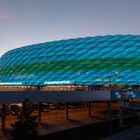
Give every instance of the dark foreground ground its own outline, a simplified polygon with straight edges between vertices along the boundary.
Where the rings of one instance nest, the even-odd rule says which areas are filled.
[[[107,137],[101,140],[140,140],[140,125],[133,127],[125,130],[118,133],[116,133]]]
[[[51,134],[46,134],[48,135],[41,136],[41,140],[99,140],[112,134],[114,134],[123,130],[134,127],[135,126],[140,125],[140,117],[130,117],[132,118],[127,118],[124,120],[125,126],[124,128],[118,128],[119,120],[113,120],[112,123],[112,132],[110,132],[110,123],[107,121],[99,123],[93,124],[92,124],[85,126],[80,127],[71,129],[64,131]]]

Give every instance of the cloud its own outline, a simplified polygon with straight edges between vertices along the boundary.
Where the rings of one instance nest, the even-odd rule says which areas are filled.
[[[0,21],[8,21],[13,19],[13,16],[11,15],[7,12],[3,10],[0,10]]]

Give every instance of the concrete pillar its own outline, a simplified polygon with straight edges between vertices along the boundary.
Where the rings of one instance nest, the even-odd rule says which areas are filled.
[[[110,129],[109,127],[111,133],[112,131],[112,105],[111,100],[107,102],[108,104],[108,115],[109,121],[109,125]]]
[[[89,101],[88,104],[88,108],[89,112],[88,110],[89,113],[90,118],[91,116],[91,101]]]
[[[5,114],[6,108],[6,104],[2,104],[2,130],[6,129],[5,128],[5,120],[6,112]]]
[[[124,107],[120,106],[119,115],[119,123],[118,127],[122,128],[126,126],[125,125],[123,121],[123,117],[124,113],[123,115],[124,111],[123,113],[123,108]]]
[[[69,117],[69,105],[70,104],[66,103],[66,118],[68,121]]]
[[[38,116],[38,122],[41,123],[41,119],[42,115],[41,113],[42,109],[41,107],[41,103],[39,103],[39,107]]]

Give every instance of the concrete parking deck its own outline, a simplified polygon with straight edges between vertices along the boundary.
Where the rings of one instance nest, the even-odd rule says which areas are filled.
[[[87,107],[85,108],[69,109],[69,116],[67,120],[66,115],[66,110],[52,110],[49,112],[42,112],[41,122],[37,128],[40,135],[50,134],[56,132],[67,130],[73,128],[80,127],[85,125],[92,124],[99,122],[105,121],[109,119],[108,112],[108,106],[107,102],[101,102],[97,103],[94,103],[91,109],[91,116],[89,116],[89,110]],[[3,134],[1,130],[0,133],[0,140],[4,139],[8,139],[10,135],[9,134],[10,131],[12,130],[11,123],[14,123],[17,117],[16,116],[8,115],[6,117],[6,127],[8,131],[6,131],[6,135]],[[115,117],[116,115],[118,107],[118,105],[117,104],[113,104],[112,107],[113,111],[115,111],[116,113],[111,115]],[[37,115],[39,113],[37,112],[33,114]],[[0,128],[1,126],[1,121],[0,123]]]
[[[108,120],[108,119],[107,115],[103,115],[99,114],[97,115],[96,115],[92,117],[88,117],[72,118],[68,120],[55,120],[51,119],[53,120],[48,120],[46,124],[46,122],[39,124],[38,128],[37,129],[40,135],[43,135],[52,133],[66,130],[74,128],[79,127],[90,124],[95,124],[93,123],[101,122],[107,120]],[[10,134],[12,130],[12,128],[10,127],[6,129],[5,133],[4,134],[1,130],[0,133],[0,140],[9,140],[9,138],[11,138]]]
[[[42,135],[48,134],[61,131],[66,130],[73,128],[80,127],[86,125],[95,123],[104,121],[108,120],[108,117],[106,115],[102,116],[98,114],[97,116],[89,117],[73,118],[72,118],[68,120],[59,120],[53,121],[53,120],[48,122],[47,124],[43,123],[40,124],[38,128],[39,134]]]

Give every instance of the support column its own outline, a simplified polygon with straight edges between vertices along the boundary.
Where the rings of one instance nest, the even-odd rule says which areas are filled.
[[[123,117],[124,113],[123,115],[124,111],[123,113],[122,100],[120,103],[119,101],[120,107],[118,114],[119,112],[118,117],[119,115],[119,123],[118,127],[122,128],[126,126],[125,125],[123,121]]]
[[[68,121],[69,117],[69,105],[70,104],[66,103],[66,118]]]
[[[88,111],[89,109],[88,113],[89,111],[89,117],[91,117],[91,101],[89,101],[88,104]]]
[[[6,129],[5,128],[5,119],[6,113],[5,115],[6,108],[6,104],[2,104],[2,130]]]
[[[38,122],[41,123],[41,119],[42,115],[41,113],[42,109],[41,107],[41,103],[39,103],[39,107],[38,118]]]
[[[112,111],[111,113],[112,108],[111,104],[111,100],[107,102],[108,104],[108,114],[109,122],[109,126],[110,128],[109,127],[111,133],[112,131]]]

